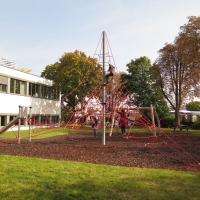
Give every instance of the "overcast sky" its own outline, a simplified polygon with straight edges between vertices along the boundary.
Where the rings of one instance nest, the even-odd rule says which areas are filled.
[[[200,0],[0,0],[0,59],[3,58],[17,62],[17,67],[32,69],[31,74],[40,75],[47,65],[55,63],[66,52],[73,52],[77,50],[85,52],[87,56],[93,57],[103,30],[106,32],[115,62],[118,71],[122,71],[126,72],[126,64],[133,59],[143,56],[147,56],[153,63],[158,56],[157,51],[163,47],[166,42],[171,43],[177,35],[181,26],[188,22],[187,16],[200,16]]]

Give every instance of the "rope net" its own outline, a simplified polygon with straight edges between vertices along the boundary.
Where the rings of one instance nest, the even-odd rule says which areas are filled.
[[[139,103],[135,96],[131,95],[120,78],[110,46],[107,36],[105,38],[106,48],[105,57],[103,57],[102,34],[100,38],[93,57],[98,61],[98,65],[102,67],[104,58],[105,67],[106,95],[106,131],[110,136],[115,135],[147,147],[153,151],[161,153],[167,157],[175,159],[188,165],[198,165],[198,161],[193,158],[178,144],[170,138],[170,134],[165,133],[161,128],[157,127],[150,116],[152,115],[145,116],[139,106],[138,108]],[[80,129],[86,128],[91,129],[91,123],[94,119],[94,117],[98,119],[98,128],[102,128],[102,123],[103,109],[102,102],[103,92],[102,87],[104,83],[100,82],[95,77],[102,77],[102,70],[95,76],[93,75],[98,72],[92,67],[88,67],[85,75],[76,87],[75,87],[67,94],[63,94],[61,100],[44,109],[38,114],[43,114],[44,121],[36,119],[37,114],[32,115],[32,118],[22,119],[23,124],[25,119],[29,125],[30,122],[34,128],[32,131],[32,137],[34,137],[50,133],[53,131],[62,129],[66,131],[70,131],[74,129]],[[52,123],[47,111],[58,103],[59,103],[64,114],[64,119],[59,119],[56,123]],[[129,110],[126,130],[126,135],[121,136],[121,129],[119,126],[120,115],[116,112],[120,108]],[[0,140],[0,145],[16,141],[12,136]],[[90,80],[93,85],[92,90],[88,95],[87,85]],[[162,150],[162,146],[168,146],[169,151],[167,152]],[[17,138],[17,132],[13,130],[9,135],[14,134],[14,138]],[[160,133],[155,136],[155,131]],[[150,113],[150,108],[146,110]],[[21,138],[23,138],[22,134]]]

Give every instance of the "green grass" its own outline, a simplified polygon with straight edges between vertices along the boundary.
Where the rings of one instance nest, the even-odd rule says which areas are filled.
[[[165,133],[169,132],[174,133],[181,133],[196,134],[200,134],[200,130],[190,129],[188,131],[184,129],[181,131],[178,129],[174,131],[172,128],[162,128],[162,129]]]
[[[172,199],[181,200],[185,199],[192,200],[200,199],[200,174],[195,173],[181,172],[166,170],[134,168],[101,165],[85,163],[60,161],[44,159],[30,158],[1,155],[0,158],[0,200],[9,200],[13,199],[18,200],[33,200],[31,199],[45,200],[80,199],[85,200],[96,199],[133,200],[131,199],[148,200],[167,200]]]
[[[36,128],[31,130],[32,139],[38,139],[43,138],[56,136],[75,132],[75,131],[68,127],[66,128]],[[17,130],[15,131],[8,131],[0,135],[2,139],[3,138],[16,138],[18,136],[18,132]],[[20,130],[20,138],[27,139],[29,138],[29,130]]]
[[[91,127],[92,126],[85,126],[75,129],[71,128],[73,127],[68,127],[62,128],[64,127],[58,128],[42,128],[44,129],[38,128],[32,129],[32,139],[37,139],[49,137],[71,133],[81,132],[85,132],[92,133],[93,131]],[[163,131],[166,133],[181,133],[196,134],[200,134],[200,130],[195,130],[189,129],[189,131],[183,129],[181,132],[178,128],[175,132],[173,129],[169,128],[162,128],[162,132]],[[139,127],[135,127],[130,129],[127,128],[127,133],[135,133],[146,134],[146,133],[153,134],[147,129],[146,129]],[[17,138],[18,134],[18,131],[9,131],[0,135],[0,138]],[[28,139],[29,137],[29,131],[27,130],[21,130],[20,133],[20,137],[24,139]],[[112,131],[114,132],[121,133],[121,132],[120,128],[116,128]],[[107,134],[111,128],[107,128],[106,131]],[[101,127],[98,131],[100,134],[102,131]],[[159,130],[160,129],[157,129],[157,133]]]
[[[178,200],[187,199],[200,200],[200,173],[179,172],[170,170],[150,169],[140,168],[111,166],[74,162],[59,161],[44,159],[17,157],[4,155],[0,155],[0,199],[3,200],[34,199],[43,200],[81,199],[86,200],[95,199],[133,200],[131,199],[152,200],[163,200],[174,199]],[[70,133],[80,132],[81,129],[58,129],[36,129],[33,131],[34,139],[45,137],[50,137]],[[23,130],[21,133],[21,137],[28,139],[28,131]],[[13,136],[13,132],[7,132],[1,135],[7,138]],[[190,130],[187,134],[199,134],[200,131]],[[94,132],[90,127],[82,129],[88,132]],[[169,129],[164,130],[166,133],[167,131],[174,132]],[[135,133],[141,129],[134,129]],[[182,132],[187,133],[184,129]]]

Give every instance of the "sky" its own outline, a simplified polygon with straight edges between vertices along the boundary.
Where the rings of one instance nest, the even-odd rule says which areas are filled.
[[[200,16],[200,0],[0,0],[0,60],[2,58],[13,61],[17,63],[17,68],[23,68],[32,69],[31,73],[40,76],[45,67],[58,61],[61,56],[66,52],[73,52],[76,50],[84,52],[88,56],[93,57],[100,39],[104,30],[108,39],[117,70],[123,72],[127,72],[127,64],[133,60],[142,56],[148,57],[153,63],[158,56],[158,51],[163,47],[165,43],[172,43],[180,31],[180,27],[188,22],[188,16]]]

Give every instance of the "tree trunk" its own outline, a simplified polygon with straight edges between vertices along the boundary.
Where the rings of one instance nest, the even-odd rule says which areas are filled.
[[[180,126],[180,116],[179,109],[176,108],[175,111],[175,126]]]

